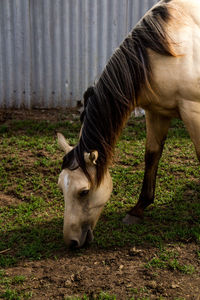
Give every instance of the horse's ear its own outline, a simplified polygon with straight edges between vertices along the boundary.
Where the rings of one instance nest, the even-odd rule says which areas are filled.
[[[61,133],[57,133],[58,143],[60,147],[65,153],[66,154],[71,151],[73,147],[72,147],[68,144],[66,139],[65,138]]]
[[[89,153],[84,153],[84,157],[86,164],[95,165],[97,164],[98,155],[98,151],[94,150],[96,151],[93,151]]]

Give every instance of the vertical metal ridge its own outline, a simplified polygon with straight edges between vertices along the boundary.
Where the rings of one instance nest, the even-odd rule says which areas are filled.
[[[89,42],[90,50],[90,80],[91,84],[93,84],[97,75],[97,64],[98,56],[97,41],[98,37],[97,18],[96,20],[97,14],[97,0],[93,0],[92,6],[91,3],[92,0],[90,0],[91,9],[90,13],[91,13],[90,19],[91,17],[90,32],[90,44]]]
[[[42,50],[42,34],[41,30],[42,26],[42,15],[41,8],[39,0],[34,0],[36,1],[30,1],[32,18],[31,17],[32,24],[31,28],[32,50],[32,80],[33,94],[34,102],[33,107],[38,107],[43,106],[43,74],[43,62],[42,57],[43,59]]]
[[[5,67],[4,50],[4,31],[3,14],[4,12],[3,7],[1,7],[0,12],[0,107],[5,107],[6,105],[5,85]]]
[[[74,82],[73,86],[74,92],[73,91],[74,99],[75,99],[79,100],[80,94],[80,89],[79,85],[80,81],[80,72],[79,74],[80,67],[80,63],[79,58],[81,54],[80,49],[81,40],[80,37],[80,20],[79,18],[80,6],[78,1],[76,1],[75,9],[74,14],[75,15],[74,22],[74,58],[75,64],[74,73],[73,84]]]
[[[85,34],[84,33],[85,38],[84,53],[84,67],[85,71],[88,70],[89,66],[88,44],[89,44],[89,14],[88,9],[89,5],[88,4],[89,0],[85,0],[84,3],[84,16],[85,20],[84,24],[85,24],[84,28]],[[88,76],[84,76],[85,86],[89,85],[88,78]]]
[[[66,15],[67,15],[67,9],[66,5],[67,3],[66,1],[62,1],[61,9],[60,14],[61,21],[60,22],[60,31],[62,43],[60,50],[61,52],[61,60],[60,62],[61,66],[60,70],[61,74],[61,107],[63,107],[66,105],[67,93],[68,86],[67,69],[66,61],[68,56],[68,52],[66,38],[66,34],[67,28],[64,27]]]
[[[15,0],[15,6],[12,5],[13,13],[12,21],[13,25],[13,38],[12,40],[13,44],[12,46],[14,50],[12,55],[13,55],[12,67],[13,71],[14,80],[13,81],[13,100],[17,104],[15,104],[18,109],[26,104],[29,108],[29,103],[27,95],[29,94],[29,89],[26,88],[26,82],[28,74],[26,71],[26,63],[29,63],[30,58],[26,60],[24,43],[29,39],[29,28],[27,28],[27,21],[26,17],[28,12],[26,9],[27,8],[26,3],[22,0],[21,4],[19,0]],[[27,54],[31,51],[26,51]],[[22,1],[24,5],[21,5]],[[28,44],[25,46],[28,47]]]
[[[52,82],[53,84],[52,75],[52,69],[53,71],[52,64],[52,47],[50,47],[51,43],[52,43],[51,24],[51,11],[50,2],[47,0],[43,0],[43,15],[44,19],[43,26],[43,42],[42,46],[44,50],[43,53],[43,67],[44,87],[43,95],[44,101],[44,106],[46,107],[50,107],[53,105],[51,96],[52,94]]]
[[[30,109],[31,107],[31,97],[32,75],[32,54],[31,43],[32,43],[31,39],[31,35],[30,8],[30,1],[32,0],[23,0],[23,5],[20,0],[18,0],[18,8],[21,12],[21,16],[18,22],[23,18],[23,21],[20,23],[22,28],[20,29],[22,33],[22,37],[23,41],[21,47],[21,63],[23,66],[23,76],[25,76],[21,79],[21,83],[24,89],[25,94],[24,95],[24,100],[23,102],[19,101],[18,108],[22,106]],[[18,92],[19,96],[21,93],[19,90]]]
[[[72,106],[72,99],[74,96],[74,92],[76,83],[74,81],[74,74],[76,66],[75,59],[74,50],[75,50],[74,31],[75,33],[74,22],[74,16],[73,14],[74,10],[74,6],[77,5],[77,1],[75,0],[74,2],[71,0],[69,2],[68,21],[69,19],[68,27],[69,25],[69,33],[68,46],[70,50],[70,54],[69,67],[68,65],[69,71],[70,89],[70,96],[69,98],[70,106]]]
[[[12,42],[13,36],[12,17],[11,4],[10,0],[8,1],[3,1],[4,7],[3,6],[4,11],[3,18],[3,28],[4,34],[3,38],[4,50],[4,56],[5,62],[4,66],[5,68],[4,73],[5,79],[4,84],[5,82],[5,91],[6,103],[6,107],[12,107],[13,105],[13,98],[14,98],[12,94],[14,83],[13,72],[13,55],[14,57]]]
[[[108,2],[105,0],[103,2],[102,25],[102,29],[101,27],[102,33],[102,45],[101,49],[102,53],[102,63],[104,69],[104,67],[108,56],[107,51],[108,53],[108,47],[107,45],[109,44],[108,33],[108,27],[109,11],[107,5]]]
[[[86,72],[85,63],[85,57],[86,53],[85,48],[85,6],[84,1],[80,1],[79,6],[80,6],[78,20],[79,18],[79,36],[80,42],[79,49],[79,53],[78,70],[79,76],[78,93],[78,97],[77,101],[78,101],[82,100],[82,96],[84,91],[85,91],[86,86],[85,85],[85,76]],[[77,105],[76,104],[73,100],[73,105]]]
[[[65,1],[64,8],[65,8],[63,18],[63,25],[64,43],[63,47],[65,56],[64,57],[64,65],[63,63],[64,69],[63,73],[64,73],[66,77],[65,81],[66,95],[66,100],[68,100],[68,102],[64,105],[64,103],[63,102],[63,106],[69,106],[73,105],[71,103],[71,92],[72,80],[70,76],[70,60],[71,55],[70,40],[70,11],[69,7],[70,5],[69,1]],[[65,15],[65,19],[64,17]]]
[[[61,45],[60,30],[60,8],[59,4],[60,2],[59,0],[55,0],[50,2],[52,6],[51,8],[52,16],[51,14],[51,19],[53,24],[52,31],[53,38],[52,45],[52,54],[53,52],[52,59],[53,66],[52,81],[52,106],[55,106],[54,102],[57,102],[57,106],[60,107],[61,105],[61,94],[60,96],[61,90],[61,74],[60,70],[61,66],[60,49]]]

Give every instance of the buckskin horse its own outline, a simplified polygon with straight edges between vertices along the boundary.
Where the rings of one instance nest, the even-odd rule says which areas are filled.
[[[93,240],[93,231],[103,208],[110,196],[112,189],[112,182],[109,169],[113,156],[113,151],[117,140],[128,118],[135,107],[142,107],[146,114],[146,129],[147,133],[145,153],[145,170],[142,188],[138,202],[127,214],[123,221],[127,224],[138,223],[143,217],[144,209],[154,201],[154,195],[157,169],[170,123],[171,118],[178,118],[182,119],[194,144],[199,161],[200,159],[200,0],[161,0],[152,9],[147,12],[112,55],[100,77],[94,86],[88,88],[84,95],[84,110],[80,117],[82,124],[78,143],[74,148],[70,147],[62,134],[58,133],[58,142],[65,152],[62,167],[62,171],[59,176],[58,184],[63,191],[65,203],[64,220],[64,240],[68,247],[80,247]]]

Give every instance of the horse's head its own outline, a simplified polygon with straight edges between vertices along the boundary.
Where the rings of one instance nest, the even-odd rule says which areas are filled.
[[[103,208],[110,196],[112,189],[112,180],[108,170],[105,175],[103,180],[99,186],[92,185],[89,180],[85,175],[81,168],[77,167],[72,170],[65,168],[62,171],[59,176],[58,185],[63,190],[65,204],[64,217],[64,225],[63,230],[65,243],[69,247],[80,247],[87,243],[91,242],[93,239],[93,231]],[[84,153],[84,156],[88,172],[91,178],[95,180],[96,172],[96,161],[98,157],[97,150],[90,153]],[[65,154],[69,154],[74,149],[70,147],[62,134],[58,133],[58,142],[62,149],[64,150]]]

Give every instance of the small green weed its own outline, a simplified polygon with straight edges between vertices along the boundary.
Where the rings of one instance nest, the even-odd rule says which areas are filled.
[[[116,296],[112,295],[109,295],[111,294],[104,292],[102,292],[98,295],[96,295],[92,296],[92,297],[93,300],[115,300],[117,299]],[[91,297],[86,295],[85,295],[81,297],[71,296],[65,297],[65,300],[90,300],[91,298]]]
[[[179,263],[178,259],[178,255],[176,252],[172,251],[162,250],[160,253],[151,259],[151,261],[145,265],[148,268],[154,267],[152,268],[168,269],[174,271],[174,270],[179,271],[182,273],[188,274],[192,274],[196,271],[195,270],[194,266],[190,265],[184,265]]]
[[[12,283],[19,284],[25,283],[24,282],[26,279],[26,277],[22,275],[17,275],[12,278]]]
[[[7,288],[9,289],[6,289],[6,291],[2,293],[0,291],[0,296],[2,299],[15,300],[30,299],[32,296],[32,292],[22,292],[24,291],[20,292],[12,289]]]

